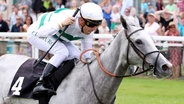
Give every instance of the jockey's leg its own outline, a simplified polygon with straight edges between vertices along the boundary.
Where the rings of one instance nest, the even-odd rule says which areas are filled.
[[[64,43],[67,48],[69,52],[69,56],[68,56],[67,60],[70,60],[76,58],[74,59],[79,59],[81,51],[77,48],[79,47],[76,47],[73,43],[69,42],[64,42]]]
[[[69,42],[63,42],[67,48],[69,52],[69,55],[66,60],[70,60],[71,61],[67,61],[63,64],[65,65],[62,65],[62,68],[60,68],[52,74],[50,80],[49,78],[50,85],[51,83],[56,91],[59,85],[63,80],[71,71],[74,66],[75,66],[75,64],[79,58],[80,54],[80,51],[73,43]]]
[[[64,60],[66,60],[69,55],[68,49],[67,48],[63,43],[59,42],[57,42],[49,52],[49,53],[53,54],[53,56],[49,61],[47,65],[46,65],[40,78],[39,79],[39,80],[36,86],[33,90],[33,96],[36,95],[34,96],[41,94],[39,93],[43,93],[47,92],[51,94],[56,94],[56,93],[52,88],[50,89],[43,85],[47,85],[45,83],[49,76],[50,74],[51,76],[52,72],[54,72],[53,70],[57,68]],[[46,51],[49,49],[52,44],[49,44],[54,42],[54,40],[47,38],[46,40],[38,38],[39,37],[33,37],[29,39],[29,42],[37,48],[41,50]]]
[[[47,81],[48,80],[48,76],[51,75],[53,70],[57,68],[56,67],[49,63],[48,62],[44,69],[41,76],[38,81],[35,88],[33,90],[33,94],[34,96],[39,94],[47,92],[48,93],[54,95],[56,95],[56,92],[51,88],[44,87],[46,86],[44,85]]]
[[[65,48],[63,52],[63,49],[61,49],[57,51],[56,52],[54,55],[49,61],[45,67],[43,72],[36,86],[33,91],[33,94],[37,94],[47,92],[50,94],[54,94],[55,95],[56,93],[53,88],[46,88],[48,87],[44,86],[45,82],[47,82],[48,77],[52,74],[57,67],[67,58],[68,54],[68,52],[66,48]]]
[[[53,54],[55,55],[49,60],[49,62],[44,69],[44,70],[36,86],[33,91],[34,94],[45,92],[48,92],[50,94],[56,94],[56,93],[53,88],[50,89],[45,87],[44,85],[45,83],[43,82],[47,82],[47,80],[49,76],[50,75],[54,72],[53,70],[59,66],[67,57],[68,55],[68,51],[67,49],[63,47],[63,49],[60,49],[56,51],[57,52]]]

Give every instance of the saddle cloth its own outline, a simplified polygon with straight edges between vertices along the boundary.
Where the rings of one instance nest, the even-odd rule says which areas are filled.
[[[32,91],[36,84],[38,80],[41,75],[44,68],[46,64],[45,62],[40,62],[36,68],[33,68],[33,67],[37,60],[35,59],[29,59],[23,63],[20,67],[15,75],[10,87],[9,91],[8,96],[24,98],[33,98],[32,95]],[[70,73],[73,68],[75,64],[76,59],[71,59],[73,60],[70,60],[63,62],[53,74],[51,74],[49,79],[48,82],[53,85],[53,86],[56,91],[59,85],[66,76]]]

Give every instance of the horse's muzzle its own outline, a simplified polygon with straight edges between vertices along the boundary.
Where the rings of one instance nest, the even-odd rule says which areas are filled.
[[[172,65],[173,64],[170,65],[171,64],[166,65],[168,64],[165,64],[161,66],[162,67],[157,70],[157,69],[154,70],[154,74],[159,78],[166,77],[170,77],[172,74],[172,69],[171,71]],[[160,69],[160,70],[159,71],[159,69]]]

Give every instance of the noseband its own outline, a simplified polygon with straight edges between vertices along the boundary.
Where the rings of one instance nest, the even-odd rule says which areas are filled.
[[[141,31],[144,29],[140,29],[136,30],[128,35],[126,30],[124,31],[127,39],[128,40],[127,53],[127,64],[130,65],[129,60],[128,56],[129,57],[130,44],[133,49],[137,54],[143,61],[142,66],[142,70],[144,71],[138,72],[137,72],[139,68],[138,66],[134,73],[127,75],[122,76],[125,77],[135,76],[148,71],[152,69],[153,69],[155,73],[156,69],[156,68],[158,60],[160,53],[160,51],[154,51],[144,54],[141,50],[137,48],[135,44],[132,42],[131,37],[133,35],[137,32]],[[154,65],[152,65],[146,61],[146,57],[150,55],[150,54],[154,54],[152,53],[158,53],[158,54],[155,61]],[[147,69],[144,68],[145,64],[145,63],[149,64],[149,68]]]

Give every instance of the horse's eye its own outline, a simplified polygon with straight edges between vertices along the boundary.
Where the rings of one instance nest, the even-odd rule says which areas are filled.
[[[139,39],[134,42],[137,44],[143,44],[143,42]]]

